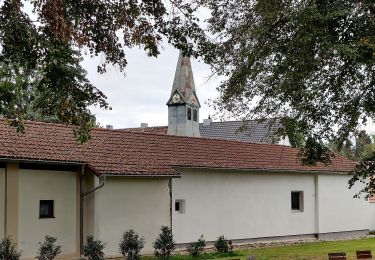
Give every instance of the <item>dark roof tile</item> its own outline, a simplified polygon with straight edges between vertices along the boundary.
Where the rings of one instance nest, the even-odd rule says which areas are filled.
[[[277,121],[270,119],[266,120],[259,121],[261,120],[235,121],[212,122],[208,125],[200,124],[199,129],[202,138],[219,139],[237,141],[257,143],[269,143],[267,144],[276,143],[280,139],[277,134],[278,129],[280,125]],[[156,127],[134,128],[130,128],[122,129],[120,130],[135,132],[147,133],[160,134],[167,134],[168,126],[158,126]]]

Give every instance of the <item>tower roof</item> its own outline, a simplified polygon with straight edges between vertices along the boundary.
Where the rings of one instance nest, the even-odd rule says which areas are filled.
[[[190,58],[182,55],[182,52],[180,52],[178,60],[172,89],[171,93],[171,97],[177,92],[182,98],[185,103],[191,104],[200,107],[200,104],[196,94],[194,80],[193,75]]]

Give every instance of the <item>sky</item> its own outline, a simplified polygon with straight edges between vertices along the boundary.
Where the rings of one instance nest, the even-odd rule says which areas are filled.
[[[168,117],[168,112],[166,103],[169,99],[174,77],[179,51],[171,46],[165,45],[158,58],[148,57],[143,50],[137,49],[130,49],[127,53],[127,59],[128,63],[125,73],[120,72],[118,68],[110,67],[105,74],[97,74],[97,66],[101,61],[101,57],[92,58],[86,57],[82,64],[87,71],[89,80],[98,88],[106,94],[112,110],[107,111],[94,107],[91,110],[96,116],[98,122],[102,125],[111,125],[115,128],[139,127],[141,123],[147,123],[151,126],[167,125]],[[196,89],[197,94],[201,104],[200,115],[200,121],[216,112],[208,104],[209,100],[218,96],[216,88],[219,83],[218,79],[209,79],[211,72],[209,66],[192,58],[192,66]]]
[[[168,112],[166,104],[169,98],[172,86],[179,53],[179,51],[167,43],[163,43],[161,54],[156,58],[147,56],[144,50],[136,48],[128,49],[126,53],[126,58],[128,63],[125,71],[126,75],[117,68],[108,66],[106,73],[100,75],[97,71],[97,65],[101,64],[104,59],[101,57],[90,58],[89,55],[84,56],[83,66],[88,72],[88,78],[92,84],[102,91],[108,97],[107,101],[113,110],[108,111],[95,107],[90,108],[92,112],[96,115],[97,122],[102,126],[111,125],[116,128],[139,127],[141,123],[147,123],[151,126],[167,125],[168,121]],[[196,89],[197,94],[201,104],[200,115],[200,122],[216,112],[207,104],[209,99],[213,99],[218,96],[216,88],[219,83],[219,79],[207,81],[211,73],[209,66],[201,62],[191,59]],[[24,1],[24,8],[33,20],[38,19],[32,12],[33,7],[30,2]],[[199,9],[198,14],[204,28],[204,21],[209,15],[209,11],[205,9]]]
[[[171,46],[166,45],[157,58],[147,56],[143,50],[137,49],[128,50],[127,55],[128,64],[125,71],[126,75],[114,67],[110,67],[106,73],[102,74],[97,74],[97,65],[101,63],[100,57],[94,58],[86,57],[82,64],[87,71],[89,80],[97,87],[107,95],[112,110],[108,111],[93,107],[91,111],[96,115],[97,121],[101,126],[111,125],[115,128],[119,128],[140,127],[140,123],[148,123],[149,126],[158,126],[167,125],[168,121],[168,112],[166,103],[169,98],[173,82],[179,51]],[[216,88],[220,82],[218,78],[209,79],[211,72],[209,66],[197,60],[192,59],[192,66],[196,89],[197,94],[201,104],[200,115],[200,122],[209,116],[213,116],[216,112],[209,104],[209,100],[217,97],[218,95]],[[375,134],[375,126],[371,119],[368,124],[361,127],[371,134]]]
[[[113,109],[109,111],[92,106],[91,111],[96,115],[97,121],[101,126],[111,125],[116,128],[139,127],[141,123],[147,123],[151,126],[167,125],[168,117],[168,112],[166,103],[169,98],[173,82],[179,51],[166,43],[165,42],[161,54],[156,58],[147,56],[143,50],[135,48],[130,49],[126,52],[128,64],[125,70],[126,75],[114,67],[108,67],[107,72],[103,74],[97,73],[97,65],[102,63],[103,57],[99,57],[91,58],[87,55],[82,64],[88,73],[88,79],[108,97],[108,103]],[[216,78],[208,80],[211,74],[209,66],[192,58],[192,66],[197,94],[201,104],[200,115],[200,122],[216,113],[212,107],[208,105],[210,100],[215,99],[218,95],[216,88],[220,81]],[[367,124],[361,127],[370,133],[375,135],[375,124],[370,119]],[[198,12],[202,22],[209,16],[209,11],[203,9]],[[31,11],[32,7],[30,3],[24,2],[26,11],[30,16],[35,18]]]

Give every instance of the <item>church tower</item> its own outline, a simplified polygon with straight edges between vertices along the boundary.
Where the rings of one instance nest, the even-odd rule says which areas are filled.
[[[168,134],[171,135],[185,136],[196,137],[200,137],[199,126],[199,112],[200,104],[196,94],[195,87],[191,65],[190,58],[184,56],[180,53],[175,74],[173,85],[170,97],[167,103],[168,109]]]

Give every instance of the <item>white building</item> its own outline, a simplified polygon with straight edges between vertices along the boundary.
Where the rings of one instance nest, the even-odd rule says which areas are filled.
[[[347,189],[348,173],[355,163],[339,156],[335,157],[331,165],[304,166],[299,163],[298,151],[290,146],[212,139],[199,137],[199,101],[195,91],[189,59],[180,57],[171,97],[168,101],[169,111],[168,134],[154,134],[147,130],[127,130],[94,129],[90,141],[83,146],[75,141],[72,127],[55,124],[28,122],[25,134],[18,133],[3,120],[0,121],[0,237],[10,236],[22,252],[25,259],[35,257],[39,242],[47,235],[56,236],[66,259],[71,259],[79,256],[83,241],[90,234],[106,243],[105,254],[118,255],[118,245],[122,232],[132,228],[146,239],[145,253],[153,252],[152,243],[159,233],[163,224],[172,227],[176,242],[183,245],[203,235],[207,241],[213,241],[222,234],[235,242],[262,240],[362,235],[375,228],[375,217],[374,204],[352,197],[357,191]]]

